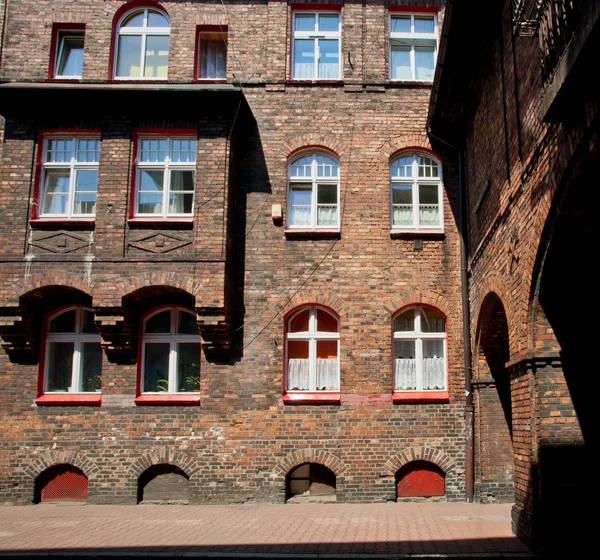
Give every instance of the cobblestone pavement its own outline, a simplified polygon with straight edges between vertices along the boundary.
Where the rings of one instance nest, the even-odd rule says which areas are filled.
[[[402,555],[509,555],[524,556],[529,550],[511,532],[509,504],[491,505],[456,503],[389,503],[385,504],[333,504],[194,506],[83,506],[48,504],[34,506],[0,507],[0,557],[22,553],[26,555],[74,553],[97,554],[197,556],[224,555],[234,556],[307,555],[344,555],[360,557]]]

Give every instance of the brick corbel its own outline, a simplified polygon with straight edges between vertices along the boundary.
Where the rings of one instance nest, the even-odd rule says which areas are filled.
[[[16,306],[12,307],[0,307],[0,336],[2,339],[2,346],[12,362],[27,364],[36,364],[39,358],[39,336],[37,336],[31,318],[26,309],[21,306]]]
[[[231,320],[221,308],[219,311],[210,311],[203,307],[196,307],[198,329],[202,339],[202,347],[208,360],[214,360],[222,359],[230,353],[231,349]]]
[[[101,345],[109,360],[121,363],[132,363],[136,360],[132,320],[122,307],[115,308],[111,307],[107,308],[94,308],[95,318],[95,323],[101,336]]]

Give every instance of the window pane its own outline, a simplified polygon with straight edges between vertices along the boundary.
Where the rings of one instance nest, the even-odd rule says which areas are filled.
[[[394,161],[391,166],[391,174],[393,178],[409,178],[413,176],[412,170],[413,164],[413,157],[403,157]]]
[[[100,139],[77,139],[77,151],[76,158],[77,162],[86,163],[98,163],[100,155]]]
[[[42,214],[67,214],[67,208],[70,178],[69,172],[55,171],[51,171],[46,173],[46,182],[45,197],[43,203]]]
[[[153,10],[149,10],[148,15],[148,24],[147,22],[148,27],[170,27],[169,19],[162,14]]]
[[[318,24],[319,28],[318,31],[322,32],[326,31],[335,32],[339,31],[339,14],[320,14],[319,17]]]
[[[339,78],[339,55],[338,40],[320,39],[319,42],[319,58],[318,75],[319,79],[330,79],[334,80]]]
[[[169,36],[147,36],[145,59],[144,77],[167,77],[168,71]]]
[[[140,175],[140,191],[151,192],[162,192],[163,188],[164,171],[160,170],[141,170]]]
[[[394,185],[392,189],[392,222],[393,226],[409,226],[413,225],[413,216],[412,185]]]
[[[294,42],[294,70],[293,77],[297,79],[314,79],[315,48],[315,42],[311,39],[296,39]]]
[[[418,166],[418,176],[428,178],[438,178],[439,176],[438,164],[432,159],[428,157],[424,156],[417,156]]]
[[[392,16],[391,21],[391,33],[411,33],[411,20],[410,16]]]
[[[308,309],[306,309],[297,314],[291,319],[289,328],[289,332],[308,332],[309,328],[309,320],[310,314]]]
[[[434,33],[434,18],[432,17],[419,16],[415,16],[414,21],[414,29],[415,33]]]
[[[122,27],[142,27],[144,20],[144,12],[142,11],[131,15],[123,22]]]
[[[310,188],[300,188],[294,187],[291,191],[291,212],[290,223],[293,225],[310,225],[311,221],[311,200],[312,192]]]
[[[226,79],[226,52],[227,48],[226,39],[224,38],[219,40],[202,40],[200,45],[201,55],[201,60],[200,77],[214,79]]]
[[[81,369],[81,387],[78,389],[83,392],[100,392],[101,388],[101,371],[102,359],[101,346],[99,342],[87,342],[82,344]]]
[[[295,31],[315,31],[315,14],[295,14]]]
[[[318,185],[317,196],[319,204],[337,204],[337,185]]]
[[[312,176],[312,168],[313,156],[305,156],[294,161],[291,166],[291,176],[300,178]]]
[[[415,328],[415,309],[409,309],[395,318],[393,328],[394,332],[414,332]]]
[[[80,77],[82,74],[83,58],[84,40],[83,36],[64,36],[61,41],[60,54],[60,58],[57,69],[57,75],[62,76],[76,76]]]
[[[140,143],[140,161],[144,163],[165,162],[166,158],[167,144],[167,139],[151,138],[148,139],[142,139]]]
[[[119,77],[141,77],[140,58],[142,47],[142,40],[141,36],[120,36],[117,57],[117,68],[116,75]]]
[[[419,200],[420,204],[430,204],[439,205],[439,187],[436,185],[419,185]]]
[[[439,332],[445,332],[445,320],[443,316],[435,310],[427,308],[421,308],[421,331],[426,333]]]
[[[88,334],[98,334],[97,326],[94,321],[95,317],[93,312],[87,310],[83,310],[83,322],[81,332]]]
[[[73,309],[62,313],[57,316],[50,321],[48,331],[51,333],[76,333],[76,311],[77,310]]]
[[[72,377],[72,364],[74,349],[74,342],[54,342],[48,344],[47,369],[47,392],[68,392],[71,385]]]
[[[394,375],[395,379],[394,386],[394,390],[416,390],[417,386],[416,373],[416,364],[415,341],[404,341],[398,340],[394,342]]]
[[[143,214],[162,214],[162,194],[143,194],[143,193],[139,195],[138,213]]]
[[[194,191],[194,176],[195,172],[192,170],[182,170],[180,171],[171,171],[171,182],[170,187],[172,191]]]
[[[95,213],[98,172],[97,170],[80,170],[76,173],[74,214],[91,214]]]
[[[412,204],[412,185],[394,185],[392,190],[393,202],[395,204]]]
[[[333,159],[323,155],[318,154],[316,155],[317,167],[317,177],[330,177],[334,178],[338,177],[339,170],[339,166],[337,162]]]
[[[171,193],[169,197],[169,205],[168,214],[192,214],[193,197],[193,193]]]
[[[330,226],[334,226],[338,224],[337,209],[337,185],[318,185],[318,189],[317,194],[318,198],[317,221],[317,225]]]
[[[170,343],[145,343],[143,392],[168,392],[168,387],[169,358],[170,350]]]
[[[177,389],[178,392],[191,392],[199,389],[200,377],[200,343],[181,343],[177,345],[178,350],[177,355],[177,376],[178,374]]]
[[[339,390],[339,374],[338,345],[338,341],[329,341],[317,340],[317,355],[316,364],[317,368],[316,375],[316,390],[323,391],[330,391]]]
[[[391,52],[391,71],[392,79],[397,80],[411,80],[412,78],[410,55],[410,47],[402,47],[394,45]]]
[[[309,345],[308,341],[292,341],[288,341],[287,352],[288,365],[287,374],[287,389],[291,391],[306,391],[310,390],[309,383]]]
[[[435,63],[434,56],[434,47],[417,47],[415,49],[415,60],[416,70],[415,68],[416,79],[421,80],[433,80]]]
[[[194,163],[196,160],[196,155],[197,141],[194,139],[173,139],[171,143],[171,154],[170,152],[171,161],[175,163]]]
[[[443,352],[443,340],[423,340],[423,360],[422,364],[423,380],[423,390],[440,390],[445,389],[445,362]]]
[[[165,310],[154,315],[146,320],[144,332],[149,334],[156,333],[171,333],[171,310]]]
[[[196,319],[196,315],[182,310],[180,310],[179,315],[177,334],[189,334],[198,335],[198,328]]]
[[[317,332],[338,332],[338,322],[336,318],[328,312],[318,309],[317,312]]]
[[[73,147],[73,141],[69,139],[50,139],[47,143],[46,157],[45,161],[49,163],[68,163],[71,159]]]

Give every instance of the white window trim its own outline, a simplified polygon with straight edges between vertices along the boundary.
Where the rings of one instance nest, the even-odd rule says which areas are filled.
[[[393,159],[390,163],[390,227],[392,233],[412,232],[435,233],[444,233],[444,206],[443,189],[442,166],[440,161],[430,154],[418,152],[403,152]],[[421,225],[419,222],[419,211],[420,207],[419,198],[419,185],[438,185],[439,217],[440,215],[439,225]],[[394,205],[393,198],[393,194],[394,186],[407,185],[412,186],[412,203],[413,221],[412,225],[394,225],[393,220]],[[392,176],[392,164],[396,161],[405,157],[412,157],[412,177],[408,178],[400,178]],[[418,177],[418,157],[423,156],[428,158],[435,162],[438,166],[438,173],[439,177],[435,178],[431,177]]]
[[[145,65],[145,58],[147,38],[150,36],[170,36],[170,19],[167,13],[156,8],[147,7],[145,8],[136,8],[128,12],[120,19],[116,29],[116,34],[114,47],[113,74],[113,79],[121,81],[164,81],[168,79],[168,68],[166,76],[147,77],[143,76]],[[118,76],[117,73],[119,58],[120,36],[141,36],[140,61],[140,76]],[[169,27],[147,27],[149,9],[150,10],[157,12],[164,16],[169,22]],[[143,11],[143,25],[140,27],[122,27],[123,22],[132,15]]]
[[[201,335],[179,334],[176,333],[180,313],[188,313],[194,316],[194,313],[186,309],[177,307],[163,307],[153,312],[146,317],[143,322],[142,345],[142,354],[140,376],[140,394],[155,394],[159,395],[172,394],[188,394],[191,392],[181,392],[177,391],[177,345],[181,343],[201,343]],[[170,343],[169,356],[168,391],[144,391],[144,385],[145,359],[146,354],[145,350],[147,343]],[[145,333],[146,322],[154,316],[168,310],[170,313],[170,333]],[[200,364],[200,352],[198,358]]]
[[[86,333],[82,333],[83,317],[85,311],[94,312],[91,308],[75,306],[60,311],[52,315],[47,319],[46,328],[45,354],[44,361],[44,394],[62,394],[62,391],[48,391],[48,384],[49,380],[48,371],[49,364],[48,359],[51,343],[62,342],[73,342],[74,344],[71,384],[68,388],[68,393],[85,394],[99,394],[101,391],[81,391],[77,390],[81,383],[81,365],[82,347],[83,343],[96,342],[100,343],[101,339],[100,334]],[[75,333],[53,333],[49,332],[49,328],[50,322],[60,315],[68,312],[76,309]]]
[[[77,171],[92,170],[99,171],[100,153],[97,162],[77,162],[77,140],[101,140],[98,135],[75,136],[53,135],[49,135],[44,138],[42,160],[42,175],[39,187],[38,214],[39,218],[64,218],[75,220],[82,218],[91,218],[95,217],[95,213],[74,213],[75,195],[75,182]],[[69,171],[69,189],[67,206],[68,212],[63,214],[43,212],[47,194],[47,173],[54,170]],[[48,149],[48,143],[53,140],[70,140],[74,143],[70,161],[68,162],[49,162],[45,161]],[[97,188],[96,190],[96,204],[97,202]]]
[[[136,173],[135,196],[134,206],[135,208],[134,217],[145,218],[169,219],[174,218],[190,218],[194,216],[194,211],[196,196],[195,188],[196,184],[197,146],[196,144],[195,162],[171,162],[171,156],[172,144],[173,140],[192,140],[197,142],[196,137],[190,136],[175,136],[171,137],[163,136],[148,136],[144,135],[138,137],[138,141],[136,163]],[[163,179],[163,188],[162,213],[139,213],[139,202],[141,175],[141,170],[160,170],[164,172]],[[176,170],[183,171],[194,171],[194,187],[191,210],[189,213],[169,213],[168,209],[171,181],[171,172]],[[167,144],[165,162],[140,162],[142,140],[148,139],[166,140]]]
[[[64,50],[66,38],[80,37],[85,40],[85,32],[83,29],[79,30],[75,30],[57,29],[57,47],[54,65],[54,78],[59,79],[82,79],[82,73],[78,74],[64,74],[58,73]],[[83,58],[82,60],[82,71],[83,69]]]
[[[342,19],[340,11],[298,11],[293,13],[292,18],[292,29],[291,76],[292,80],[305,81],[322,81],[341,80],[342,62],[341,33]],[[295,50],[295,39],[313,39],[315,56],[314,59],[314,74],[312,78],[304,78],[296,77],[294,72],[295,64],[294,56]],[[318,40],[321,39],[338,40],[338,74],[336,78],[319,78],[319,49]],[[295,31],[295,20],[297,15],[305,15],[307,14],[314,14],[317,21],[317,15],[335,14],[339,16],[339,27],[338,31]]]
[[[288,189],[287,228],[295,230],[316,230],[339,231],[341,215],[340,208],[340,183],[341,167],[338,158],[327,152],[308,152],[299,155],[289,162],[288,167]],[[337,194],[336,202],[337,208],[337,225],[317,225],[317,193],[319,184],[328,185],[335,185]],[[310,225],[295,225],[291,223],[292,211],[292,186],[302,184],[311,184],[311,221]],[[317,177],[317,157],[319,154],[334,160],[338,166],[338,176],[333,178],[331,177]],[[312,158],[311,167],[311,177],[292,177],[292,164],[300,159],[309,156]]]
[[[288,327],[295,316],[309,309],[309,330],[304,332],[286,332],[286,376],[285,385],[288,386],[288,376],[289,358],[288,345],[289,341],[305,341],[309,342],[309,384],[310,388],[306,391],[286,389],[286,392],[295,394],[300,393],[336,393],[340,392],[340,344],[339,319],[329,311],[319,306],[302,307],[287,319]],[[317,341],[324,340],[337,340],[337,366],[338,378],[337,380],[338,388],[334,390],[317,390],[316,386],[317,358]],[[318,310],[329,314],[335,319],[338,325],[338,332],[319,332],[316,330]]]
[[[437,63],[438,43],[438,21],[437,14],[429,13],[394,12],[390,14],[388,21],[389,37],[389,47],[388,51],[389,61],[389,71],[390,81],[395,82],[405,82],[410,81],[428,83],[433,83],[433,75],[431,79],[416,79],[416,73],[415,48],[414,40],[418,39],[430,39],[435,41],[433,57],[434,59],[434,74],[435,72],[435,64]],[[410,47],[411,72],[411,76],[410,80],[394,78],[392,76],[392,45],[393,41],[404,41],[407,47]],[[434,33],[414,33],[414,21],[415,17],[433,16],[434,24]],[[411,20],[411,33],[392,32],[392,19],[399,16],[410,16]]]
[[[432,333],[422,332],[421,325],[421,313],[423,308],[428,309],[433,309],[426,306],[414,306],[410,308],[405,308],[394,316],[394,320],[399,316],[405,312],[413,309],[415,313],[415,331],[393,331],[393,342],[407,340],[415,342],[415,351],[416,389],[412,390],[406,390],[396,389],[396,372],[394,367],[394,392],[411,394],[417,392],[440,393],[448,392],[448,365],[447,342],[447,320],[444,316],[444,322],[445,328],[444,332],[434,332]],[[423,340],[443,340],[445,389],[423,389],[423,373],[422,369],[423,349]]]

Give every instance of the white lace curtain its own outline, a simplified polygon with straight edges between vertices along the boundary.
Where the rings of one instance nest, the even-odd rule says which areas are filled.
[[[316,386],[316,390],[321,390],[325,387],[326,390],[337,390],[339,387],[338,381],[339,377],[338,370],[338,359],[317,359]],[[288,363],[288,390],[296,390],[307,391],[311,390],[309,378],[309,359],[290,359]]]
[[[413,217],[412,206],[402,206],[394,205],[393,210],[393,225],[399,226],[400,225],[412,225],[413,221]]]
[[[317,211],[317,225],[337,225],[337,205],[329,205],[327,206],[318,206]]]
[[[318,79],[337,80],[339,79],[339,62],[333,63],[319,63],[318,70]],[[296,62],[294,65],[294,79],[315,79],[314,72],[314,62],[306,63],[302,63]]]
[[[421,225],[440,225],[439,212],[439,205],[421,205],[419,211],[419,221]]]
[[[225,40],[207,40],[202,42],[201,78],[224,79],[226,76],[226,65],[225,44]]]
[[[423,358],[422,363],[423,390],[441,390],[445,389],[445,381],[444,358]],[[416,374],[416,359],[395,359],[395,366],[396,390],[416,390],[417,385]]]

